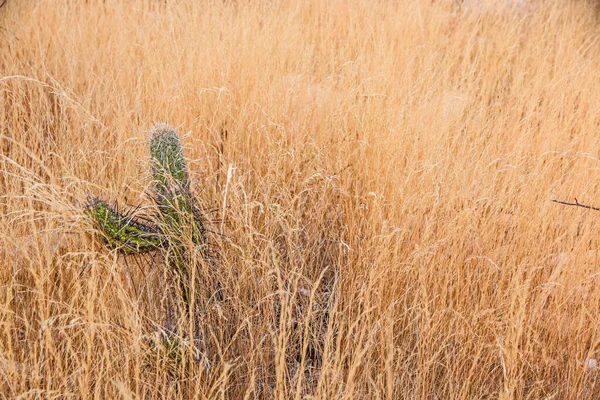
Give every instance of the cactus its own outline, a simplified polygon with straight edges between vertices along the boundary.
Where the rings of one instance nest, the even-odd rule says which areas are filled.
[[[150,219],[142,218],[136,215],[136,210],[123,213],[100,198],[90,198],[85,206],[85,213],[91,220],[96,230],[101,234],[107,247],[118,251],[126,255],[133,255],[158,251],[163,254],[168,268],[174,273],[176,281],[180,289],[179,293],[186,312],[190,312],[193,292],[190,269],[194,266],[191,251],[199,251],[203,258],[214,265],[214,260],[208,254],[206,232],[201,212],[190,190],[189,172],[180,139],[176,129],[162,123],[157,123],[150,132],[149,142],[151,174],[153,181],[153,193],[152,197],[156,210]],[[172,373],[189,369],[180,338],[174,332],[167,330],[161,334],[151,347],[166,360]]]
[[[164,234],[179,238],[187,233],[191,233],[192,242],[196,245],[206,244],[206,236],[203,222],[189,189],[189,173],[180,140],[176,130],[165,124],[157,123],[150,133],[150,144],[151,166],[155,192],[154,200],[159,210]]]
[[[119,251],[126,254],[138,254],[156,250],[161,246],[162,240],[156,227],[139,221],[135,216],[121,213],[113,206],[108,204],[100,198],[92,198],[87,203],[85,209],[86,213],[92,218],[98,231],[102,234],[108,247]]]
[[[165,124],[158,122],[150,132],[150,149],[152,174],[155,181],[155,187],[158,196],[168,196],[171,191],[178,188],[184,191],[189,191],[189,175],[186,162],[180,140],[176,130]]]
[[[85,209],[87,214],[92,220],[96,228],[104,238],[107,246],[128,255],[146,253],[152,251],[160,251],[165,254],[168,266],[177,273],[183,301],[188,309],[190,300],[189,264],[189,238],[194,246],[205,254],[207,241],[203,220],[195,199],[191,193],[188,168],[178,133],[174,128],[162,123],[157,123],[151,131],[149,141],[151,170],[155,192],[152,198],[158,210],[157,217],[155,221],[144,222],[132,212],[123,214],[99,198],[89,200]]]
[[[150,145],[151,167],[155,193],[153,199],[158,209],[159,213],[161,231],[168,244],[167,255],[168,262],[179,275],[179,283],[184,304],[189,308],[190,296],[189,273],[187,267],[189,259],[187,248],[186,239],[190,239],[194,245],[206,245],[204,225],[200,213],[190,192],[189,183],[189,174],[186,161],[177,131],[166,124],[157,123],[150,133]]]
[[[208,361],[200,349],[196,347],[194,341],[172,330],[162,330],[156,332],[148,338],[147,343],[152,351],[164,362],[167,370],[170,375],[178,379],[182,379],[198,367],[205,368],[208,366]]]

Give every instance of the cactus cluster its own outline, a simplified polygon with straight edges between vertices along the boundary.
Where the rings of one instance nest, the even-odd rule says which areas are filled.
[[[189,278],[188,265],[190,248],[200,249],[205,254],[207,241],[205,228],[201,213],[194,197],[190,191],[189,173],[180,138],[176,129],[162,123],[157,123],[151,131],[149,140],[151,172],[154,192],[152,198],[157,210],[154,218],[144,219],[135,215],[135,211],[124,213],[100,198],[91,198],[86,205],[86,212],[108,247],[127,255],[159,251],[163,252],[168,263],[179,276],[184,303],[189,305]]]

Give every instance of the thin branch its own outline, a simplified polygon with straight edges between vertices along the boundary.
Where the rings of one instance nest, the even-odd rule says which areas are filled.
[[[560,204],[571,206],[576,206],[588,209],[597,210],[595,211],[600,211],[600,207],[598,207],[587,205],[580,203],[575,197],[575,203],[563,202],[565,201],[551,200],[554,202]]]

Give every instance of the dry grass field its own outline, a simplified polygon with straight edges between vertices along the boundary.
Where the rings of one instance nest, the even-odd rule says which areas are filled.
[[[8,0],[0,15],[0,397],[28,399],[159,399],[220,398],[243,399],[591,399],[600,397],[599,372],[593,360],[600,358],[600,212],[552,203],[556,199],[600,205],[600,21],[595,4],[582,0],[529,0],[510,6],[502,0],[217,1],[153,0]],[[149,213],[148,132],[157,120],[179,127],[192,174],[192,187],[207,221],[212,259],[190,260],[195,292],[189,308],[178,302],[178,287],[160,255],[125,256],[106,248],[83,210],[86,197],[97,196]],[[175,349],[160,344],[167,338],[177,344]]]

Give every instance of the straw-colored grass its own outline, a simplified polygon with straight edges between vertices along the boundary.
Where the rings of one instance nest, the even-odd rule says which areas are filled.
[[[360,398],[364,399],[599,398],[600,390],[592,360],[600,357],[600,212],[551,203],[552,198],[600,205],[600,25],[594,4],[584,1],[528,0],[509,8],[504,1],[402,0],[215,1],[8,0],[0,12],[0,396],[10,398]],[[127,258],[105,248],[82,209],[88,195],[102,195],[123,205],[151,206],[147,132],[157,120],[178,126],[190,161],[191,185],[204,209],[214,263],[193,259],[194,302],[188,310],[176,306],[178,286],[159,255]],[[177,357],[167,355],[159,340],[176,342]]]

